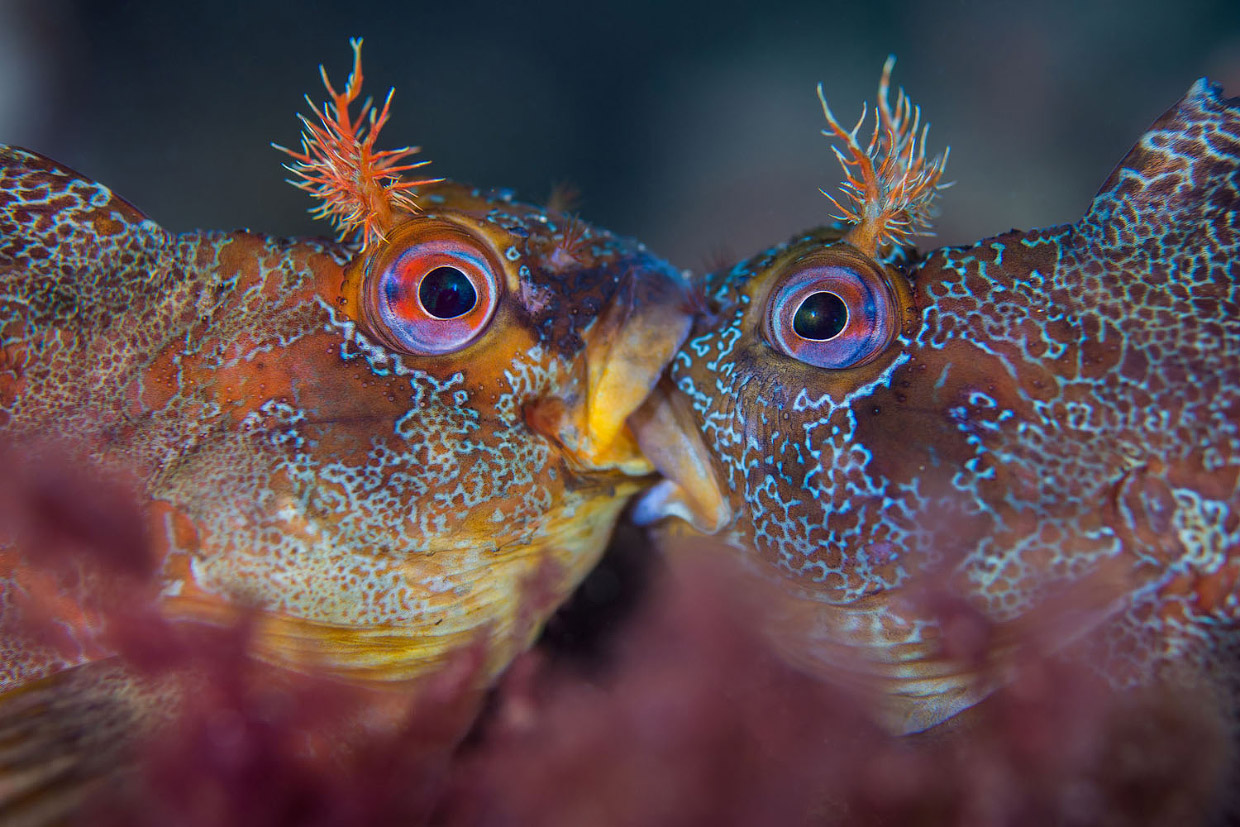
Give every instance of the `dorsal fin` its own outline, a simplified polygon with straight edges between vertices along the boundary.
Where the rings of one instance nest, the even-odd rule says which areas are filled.
[[[108,188],[32,151],[0,145],[0,284],[8,284],[14,279],[54,279],[62,286],[75,291],[77,302],[122,301],[133,289],[135,282],[157,279],[159,267],[152,266],[164,253],[170,234]]]
[[[1240,98],[1224,98],[1218,85],[1199,78],[1179,102],[1156,120],[1110,175],[1077,228],[1108,250],[1128,250],[1139,259],[1169,259],[1172,254],[1191,254],[1195,249],[1222,259],[1234,259],[1240,251]]]
[[[34,152],[0,145],[0,424],[18,416],[28,387],[35,387],[45,408],[56,400],[75,405],[91,394],[117,392],[113,378],[153,347],[149,317],[168,303],[175,276],[175,238],[109,189]],[[99,364],[111,365],[111,375],[105,378],[97,371]],[[101,345],[101,338],[110,335],[114,342]]]

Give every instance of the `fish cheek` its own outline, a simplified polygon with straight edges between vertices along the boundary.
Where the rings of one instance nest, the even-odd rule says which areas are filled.
[[[883,477],[898,485],[909,485],[948,478],[974,455],[967,445],[967,434],[957,416],[944,403],[937,385],[948,366],[926,360],[912,360],[894,371],[890,384],[879,387],[853,404],[857,440],[872,456],[870,467],[875,475]]]
[[[920,351],[893,372],[891,381],[854,404],[857,440],[871,454],[870,471],[898,489],[915,489],[924,505],[909,528],[935,535],[941,552],[966,551],[995,531],[998,516],[1007,521],[1007,502],[1036,502],[1039,478],[1035,464],[1014,460],[1011,450],[1019,424],[1026,415],[1028,401],[999,358],[960,340],[953,340],[940,349]]]

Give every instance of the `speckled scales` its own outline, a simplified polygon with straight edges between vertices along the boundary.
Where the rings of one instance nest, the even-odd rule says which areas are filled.
[[[597,316],[623,289],[636,325],[647,283],[679,285],[682,277],[634,243],[574,224],[572,245],[566,217],[450,183],[427,186],[417,223],[459,228],[493,247],[504,294],[490,328],[476,345],[438,358],[396,352],[376,338],[347,296],[349,279],[364,278],[368,259],[351,246],[316,240],[281,240],[243,232],[169,234],[99,185],[25,150],[5,149],[0,157],[0,329],[3,333],[0,426],[25,451],[45,442],[109,474],[124,474],[147,509],[162,562],[164,605],[172,616],[225,621],[245,605],[262,606],[258,651],[282,663],[312,662],[340,674],[393,681],[416,677],[475,640],[488,640],[486,674],[492,674],[533,637],[541,621],[593,563],[623,502],[641,483],[616,471],[586,469],[526,422],[526,408],[537,401],[569,393],[585,370],[586,343]],[[58,659],[14,652],[0,677],[0,687],[61,666]],[[0,600],[34,575],[10,549]],[[71,633],[91,638],[92,622],[78,621]],[[525,589],[542,595],[530,606]]]
[[[756,565],[774,565],[789,588],[820,608],[814,620],[823,643],[851,642],[906,701],[896,726],[916,729],[943,719],[986,692],[963,684],[973,679],[942,662],[937,624],[915,600],[895,599],[913,585],[949,580],[979,609],[1002,630],[1028,627],[1053,595],[1077,594],[1080,612],[1062,644],[1102,623],[1117,683],[1146,678],[1192,649],[1203,663],[1235,645],[1239,601],[1233,571],[1240,558],[1240,232],[1240,104],[1200,81],[1179,105],[1160,118],[1110,177],[1081,222],[1049,229],[1005,234],[967,247],[936,250],[894,279],[909,278],[911,313],[882,358],[856,369],[820,370],[777,353],[762,335],[762,316],[773,282],[799,257],[837,242],[843,229],[811,232],[704,281],[715,315],[701,322],[671,368],[678,387],[690,400],[737,517],[723,535]]]

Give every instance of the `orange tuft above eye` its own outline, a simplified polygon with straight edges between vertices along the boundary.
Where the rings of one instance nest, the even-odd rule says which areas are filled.
[[[808,364],[829,369],[844,369],[862,365],[877,356],[891,341],[897,329],[897,302],[885,278],[864,263],[819,256],[797,262],[778,281],[768,300],[765,314],[767,338],[779,351]]]
[[[486,329],[497,307],[502,287],[502,272],[483,245],[465,233],[454,228],[437,226],[423,229],[411,238],[395,238],[390,248],[373,262],[364,290],[364,303],[370,322],[390,346],[414,355],[435,355],[451,353],[467,346]]]

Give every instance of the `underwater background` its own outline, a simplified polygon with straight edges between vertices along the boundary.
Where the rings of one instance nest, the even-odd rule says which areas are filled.
[[[216,2],[197,4],[71,0],[0,0],[0,142],[27,146],[108,185],[170,230],[246,227],[271,234],[323,234],[269,143],[296,144],[305,92],[320,101],[319,63],[340,83],[349,68],[348,37],[364,36],[368,91],[398,90],[383,145],[421,144],[434,173],[543,201],[556,183],[575,186],[585,219],[644,241],[682,267],[699,271],[825,221],[840,172],[826,140],[814,87],[820,80],[840,119],[851,122],[874,92],[885,55],[899,55],[895,76],[932,121],[929,150],[953,147],[934,245],[1075,220],[1136,138],[1203,74],[1240,96],[1240,4],[1237,0],[872,3],[476,3]],[[789,669],[755,636],[757,609],[732,593],[736,585],[689,566],[652,600],[655,610],[627,619],[605,693],[591,670],[562,667],[582,626],[608,614],[560,615],[549,627],[550,642],[517,662],[463,749],[435,742],[453,716],[430,704],[410,728],[381,739],[349,769],[310,764],[280,736],[337,721],[354,707],[312,684],[273,725],[267,708],[190,707],[172,744],[156,744],[152,802],[187,807],[178,823],[144,800],[103,824],[386,824],[394,812],[436,812],[444,824],[664,823],[649,812],[680,811],[683,823],[788,824],[843,807],[862,824],[1046,824],[1059,812],[1086,813],[1073,823],[1184,824],[1210,804],[1217,767],[1235,767],[1213,719],[1182,697],[1156,697],[1112,716],[1112,699],[1077,669],[1041,663],[978,718],[965,746],[892,739],[872,725],[862,698]],[[219,712],[241,716],[237,753],[206,762]],[[207,652],[209,682],[231,688],[241,644]],[[622,558],[603,577],[652,581],[649,561]],[[188,818],[195,783],[217,795],[218,810]],[[618,550],[636,557],[646,538],[627,526]],[[595,578],[582,591],[628,588]]]
[[[942,199],[938,243],[963,243],[1006,230],[1063,223],[1077,217],[1133,140],[1202,74],[1240,95],[1240,4],[1232,0],[1053,2],[716,2],[379,3],[238,1],[181,4],[142,0],[0,0],[0,141],[30,147],[108,185],[169,229],[246,227],[276,234],[324,234],[329,228],[308,218],[305,195],[284,184],[281,157],[268,143],[296,144],[303,93],[318,94],[317,65],[343,80],[349,64],[348,37],[365,37],[368,90],[397,89],[386,145],[419,144],[437,174],[480,185],[511,187],[525,200],[542,201],[557,182],[577,187],[582,217],[645,242],[680,266],[695,269],[749,253],[827,218],[830,206],[817,188],[834,189],[840,173],[824,137],[814,86],[820,80],[839,117],[850,121],[873,94],[885,55],[898,55],[895,82],[906,87],[931,123],[930,151],[953,148],[946,178],[957,183]]]

